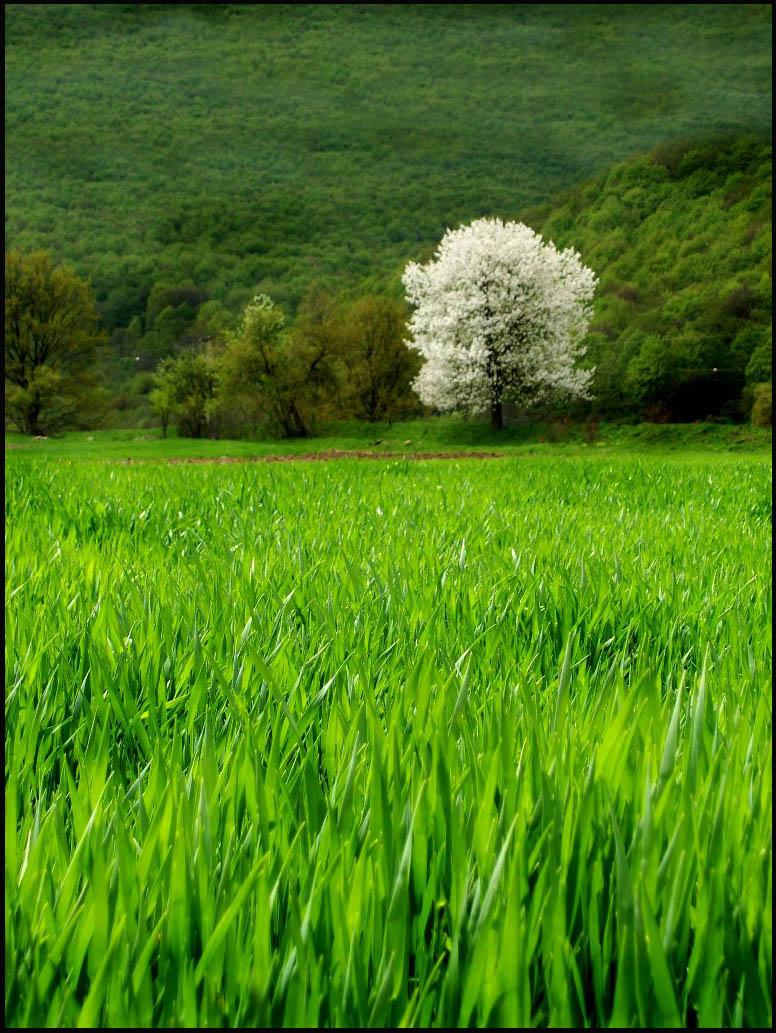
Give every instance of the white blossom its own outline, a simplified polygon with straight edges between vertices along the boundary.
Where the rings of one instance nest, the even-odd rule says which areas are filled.
[[[402,278],[409,300],[416,307],[409,325],[412,345],[427,359],[414,385],[423,402],[440,410],[492,411],[506,401],[524,404],[556,395],[588,397],[593,371],[580,369],[577,364],[586,351],[582,343],[591,317],[591,303],[597,280],[573,249],[559,251],[552,242],[547,243],[527,225],[486,217],[445,234],[432,260],[425,265],[409,263]]]

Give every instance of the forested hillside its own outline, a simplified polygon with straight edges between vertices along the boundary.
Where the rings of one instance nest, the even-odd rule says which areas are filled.
[[[718,129],[759,129],[770,125],[770,10],[762,5],[670,5],[670,16],[658,5],[6,5],[7,246],[49,247],[93,279],[107,327],[125,325],[146,306],[153,283],[189,281],[219,300],[257,284],[284,304],[295,304],[314,278],[343,287],[390,275],[424,243],[434,243],[448,225],[488,213],[512,217],[614,163],[672,137]]]
[[[527,220],[560,245],[576,247],[600,276],[595,318],[589,340],[589,358],[597,367],[595,390],[597,410],[605,416],[635,411],[655,419],[693,420],[722,414],[735,418],[751,402],[744,387],[771,379],[771,198],[772,182],[770,141],[741,137],[661,145],[650,155],[619,164],[545,210],[528,214]]]

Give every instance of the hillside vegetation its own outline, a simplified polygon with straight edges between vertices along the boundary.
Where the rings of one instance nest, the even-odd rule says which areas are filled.
[[[409,260],[427,260],[445,229],[484,214],[524,220],[561,245],[575,247],[600,278],[588,358],[596,367],[594,417],[663,420],[770,418],[771,350],[770,7],[759,5],[7,5],[7,248],[47,249],[92,281],[106,342],[96,360],[103,391],[75,425],[89,428],[110,412],[114,422],[129,426],[148,422],[152,372],[166,356],[221,336],[258,290],[271,295],[293,321],[303,301],[401,295],[400,273]],[[352,410],[331,399],[324,417],[351,416]],[[408,392],[403,408],[418,411]]]
[[[557,243],[576,247],[600,277],[589,357],[597,366],[595,393],[599,411],[610,414],[639,410],[655,418],[702,419],[710,415],[736,416],[751,401],[744,387],[771,379],[771,142],[751,136],[661,145],[649,155],[617,165],[552,206],[528,216],[528,221]]]
[[[527,205],[541,203],[618,161],[680,134],[768,129],[770,122],[770,8],[757,5],[7,5],[6,12],[7,247],[49,248],[92,278],[108,329],[145,317],[152,285],[194,285],[200,296],[238,306],[257,285],[285,306],[295,306],[312,280],[357,290],[364,280],[397,282],[400,266],[437,241],[446,227],[487,213],[517,218]]]

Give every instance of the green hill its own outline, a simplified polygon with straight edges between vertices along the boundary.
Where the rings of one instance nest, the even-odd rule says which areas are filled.
[[[722,415],[736,418],[750,402],[745,386],[771,379],[771,142],[751,136],[661,145],[648,156],[621,163],[553,205],[529,214],[526,220],[559,244],[576,247],[600,277],[589,355],[597,367],[595,390],[597,409],[606,416],[639,411],[654,418],[690,420]]]
[[[486,213],[511,217],[623,159],[669,138],[712,130],[755,131],[770,128],[770,7],[762,5],[6,5],[6,246],[50,248],[93,279],[106,327],[126,326],[136,314],[145,316],[153,284],[182,287],[235,308],[257,284],[292,308],[313,280],[352,290],[396,280],[397,269],[438,239],[446,226]]]

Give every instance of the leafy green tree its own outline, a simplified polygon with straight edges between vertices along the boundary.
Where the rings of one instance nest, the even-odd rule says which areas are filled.
[[[165,375],[165,370],[161,368],[156,377],[158,377],[157,384],[149,394],[149,404],[152,412],[159,420],[163,438],[166,438],[170,420],[174,411],[174,403],[172,391],[170,390],[172,378]]]
[[[228,409],[242,411],[250,424],[278,429],[286,437],[308,436],[311,432],[314,420],[336,399],[339,388],[339,340],[332,327],[330,309],[319,298],[303,307],[296,327],[288,328],[283,311],[266,295],[257,295],[246,307],[239,325],[235,331],[226,334],[226,343],[219,360],[221,401]]]
[[[296,389],[313,420],[344,415],[344,393],[352,373],[347,347],[348,341],[342,307],[325,287],[313,285],[302,299],[291,334],[291,349]]]
[[[655,335],[642,335],[641,347],[629,363],[625,375],[626,384],[631,396],[644,414],[650,408],[662,402],[671,391],[674,378],[674,357],[670,347],[666,341]]]
[[[211,426],[210,415],[216,392],[216,371],[212,355],[203,350],[187,349],[176,356],[163,360],[155,376],[155,385],[150,397],[151,409],[160,420],[164,437],[171,420],[176,420],[179,435],[184,437],[201,438],[207,433],[215,437],[215,428]]]
[[[95,302],[91,287],[67,267],[56,267],[47,253],[41,251],[25,254],[19,250],[11,250],[5,256],[5,375],[7,413],[22,432],[37,435],[75,421],[79,408],[89,407],[90,388],[96,389],[92,366],[95,347],[99,340]]]
[[[749,383],[762,383],[772,379],[772,342],[769,327],[767,335],[763,334],[763,340],[753,349],[746,368],[746,378]]]
[[[405,312],[402,303],[392,299],[373,295],[358,300],[347,309],[345,316],[345,333],[348,376],[347,398],[356,416],[372,421],[394,418],[410,411],[418,411],[420,404],[412,389],[412,384],[422,365],[422,360],[418,352],[409,348],[405,342],[407,333]]]

